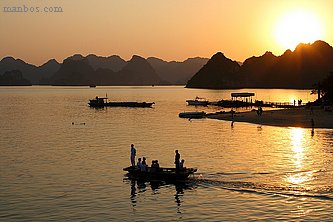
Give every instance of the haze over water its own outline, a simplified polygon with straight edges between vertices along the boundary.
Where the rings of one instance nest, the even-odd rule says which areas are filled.
[[[42,87],[0,87],[0,153],[0,219],[6,221],[86,220],[101,221],[178,221],[267,220],[272,219],[329,221],[333,212],[332,208],[333,198],[333,133],[331,129],[316,129],[312,136],[310,129],[261,126],[245,123],[236,123],[231,127],[230,122],[207,119],[189,121],[178,117],[179,112],[196,110],[210,112],[220,111],[218,108],[198,108],[186,106],[185,100],[200,96],[211,100],[230,99],[230,93],[237,90],[209,90],[187,89],[180,87]],[[146,156],[149,162],[157,158],[162,166],[173,167],[174,150],[178,149],[187,167],[198,167],[198,174],[184,185],[139,183],[125,178],[122,168],[129,165],[130,143],[135,143],[139,157]],[[308,90],[274,90],[252,89],[243,91],[255,92],[258,100],[281,102],[289,102],[300,99],[304,102],[315,100]],[[106,95],[111,99],[118,101],[151,101],[156,103],[153,109],[112,108],[96,109],[87,106],[88,99]]]

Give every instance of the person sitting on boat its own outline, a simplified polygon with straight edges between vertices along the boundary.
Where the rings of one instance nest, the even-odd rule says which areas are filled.
[[[155,166],[157,170],[158,168],[159,170],[160,166],[158,162],[158,160],[155,160]]]
[[[147,167],[148,167],[146,163],[146,159],[144,156],[142,159],[141,168],[141,172],[147,172]]]
[[[151,167],[150,168],[150,172],[156,172],[156,167],[155,160],[152,160]]]
[[[141,158],[138,158],[138,160],[137,167],[140,172],[143,167],[141,162]]]
[[[184,164],[185,160],[183,158],[179,164],[180,171],[181,170],[187,169],[186,168],[185,166],[184,168]]]
[[[153,160],[151,166],[151,171],[149,172],[157,172],[159,169],[159,165],[158,160]]]

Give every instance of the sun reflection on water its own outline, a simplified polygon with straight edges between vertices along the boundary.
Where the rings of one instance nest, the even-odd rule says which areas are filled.
[[[306,167],[304,166],[305,158],[307,152],[307,148],[308,147],[304,146],[305,136],[305,130],[301,128],[293,128],[291,131],[290,138],[291,136],[292,161],[294,164],[295,168],[291,174],[287,176],[287,181],[292,184],[295,185],[300,185],[304,188],[305,184],[304,183],[313,179],[313,172],[311,171],[307,171]]]

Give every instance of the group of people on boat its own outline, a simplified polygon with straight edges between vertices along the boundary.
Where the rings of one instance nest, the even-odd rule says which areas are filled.
[[[158,161],[159,160],[152,160],[152,162],[150,168],[148,166],[146,162],[146,157],[138,158],[137,164],[135,164],[136,150],[136,149],[134,146],[134,144],[131,144],[131,156],[130,154],[131,166],[134,168],[136,168],[142,172],[148,172],[148,171],[152,172],[156,172],[158,171],[160,167]],[[185,160],[184,159],[180,160],[180,154],[178,150],[175,150],[175,166],[176,172],[178,172],[185,169],[184,164]]]
[[[143,157],[141,162],[141,158],[138,158],[137,166],[140,171],[145,172],[149,169],[148,168],[146,161],[146,158],[144,157]]]

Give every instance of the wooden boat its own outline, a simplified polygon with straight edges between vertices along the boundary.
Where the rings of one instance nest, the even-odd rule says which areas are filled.
[[[146,108],[151,108],[153,104],[156,104],[153,102],[108,102],[108,98],[106,97],[101,97],[103,98],[97,97],[94,99],[89,100],[89,103],[88,103],[90,107],[100,108],[105,107],[129,107]]]
[[[146,172],[144,172],[140,171],[137,167],[133,167],[132,166],[128,167],[122,169],[128,172],[128,176],[133,178],[145,180],[159,180],[166,181],[183,180],[187,179],[190,175],[195,173],[198,170],[195,168],[186,168],[178,172],[177,173],[175,168],[161,168],[163,167],[153,169],[149,166]]]
[[[207,106],[209,103],[210,102],[206,100],[203,98],[197,97],[193,100],[187,100],[185,101],[189,104],[187,105],[200,106]]]
[[[192,118],[190,119],[194,118],[197,119],[204,118],[206,115],[206,113],[202,111],[203,112],[183,112],[179,113],[179,117],[182,118]]]

